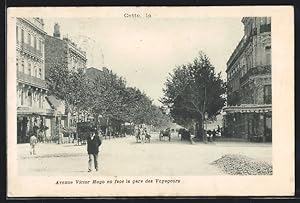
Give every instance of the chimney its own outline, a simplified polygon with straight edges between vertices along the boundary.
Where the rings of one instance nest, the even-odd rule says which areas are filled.
[[[55,23],[54,27],[54,31],[53,36],[57,38],[60,38],[60,27],[58,23]]]

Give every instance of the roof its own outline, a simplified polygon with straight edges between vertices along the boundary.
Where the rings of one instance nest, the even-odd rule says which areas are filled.
[[[101,75],[103,71],[99,69],[93,67],[89,67],[91,68],[87,68],[85,71],[85,74],[87,78],[94,80],[100,75]]]
[[[59,99],[52,95],[46,97],[49,102],[51,107],[55,109],[57,109],[63,104],[62,100]]]
[[[229,113],[261,113],[272,112],[272,105],[270,104],[243,104],[239,106],[229,106],[224,108],[224,112]]]

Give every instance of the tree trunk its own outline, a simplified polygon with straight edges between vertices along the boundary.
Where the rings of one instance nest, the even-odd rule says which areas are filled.
[[[206,134],[205,129],[206,131],[205,126],[204,119],[203,119],[201,127],[202,127],[202,131],[201,129],[202,135],[202,141],[206,143]]]
[[[203,122],[206,122],[205,114],[206,110],[206,86],[204,89],[204,99],[202,113],[201,117],[202,121],[202,142],[203,140],[206,144],[206,134],[205,130],[208,130],[204,128],[205,123]]]
[[[202,118],[201,118],[197,120],[197,126],[196,124],[197,129],[197,133],[196,135],[199,140],[200,138],[200,141],[205,142],[205,137],[206,139],[204,129],[204,123]]]

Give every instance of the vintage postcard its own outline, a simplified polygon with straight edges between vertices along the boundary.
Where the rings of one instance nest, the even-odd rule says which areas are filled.
[[[8,8],[7,25],[7,150],[8,169],[7,184],[8,197],[102,197],[171,196],[294,196],[294,15],[292,6],[238,6],[232,7],[63,7]]]

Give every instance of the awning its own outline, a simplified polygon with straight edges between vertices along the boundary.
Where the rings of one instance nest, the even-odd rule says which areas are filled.
[[[223,110],[226,114],[235,113],[265,113],[272,112],[272,105],[270,104],[263,104],[259,105],[253,104],[243,104],[239,106],[228,106],[223,109]]]
[[[31,107],[18,107],[17,110],[17,115],[32,115],[49,116],[53,116],[54,114],[54,110],[50,109],[35,108]]]

